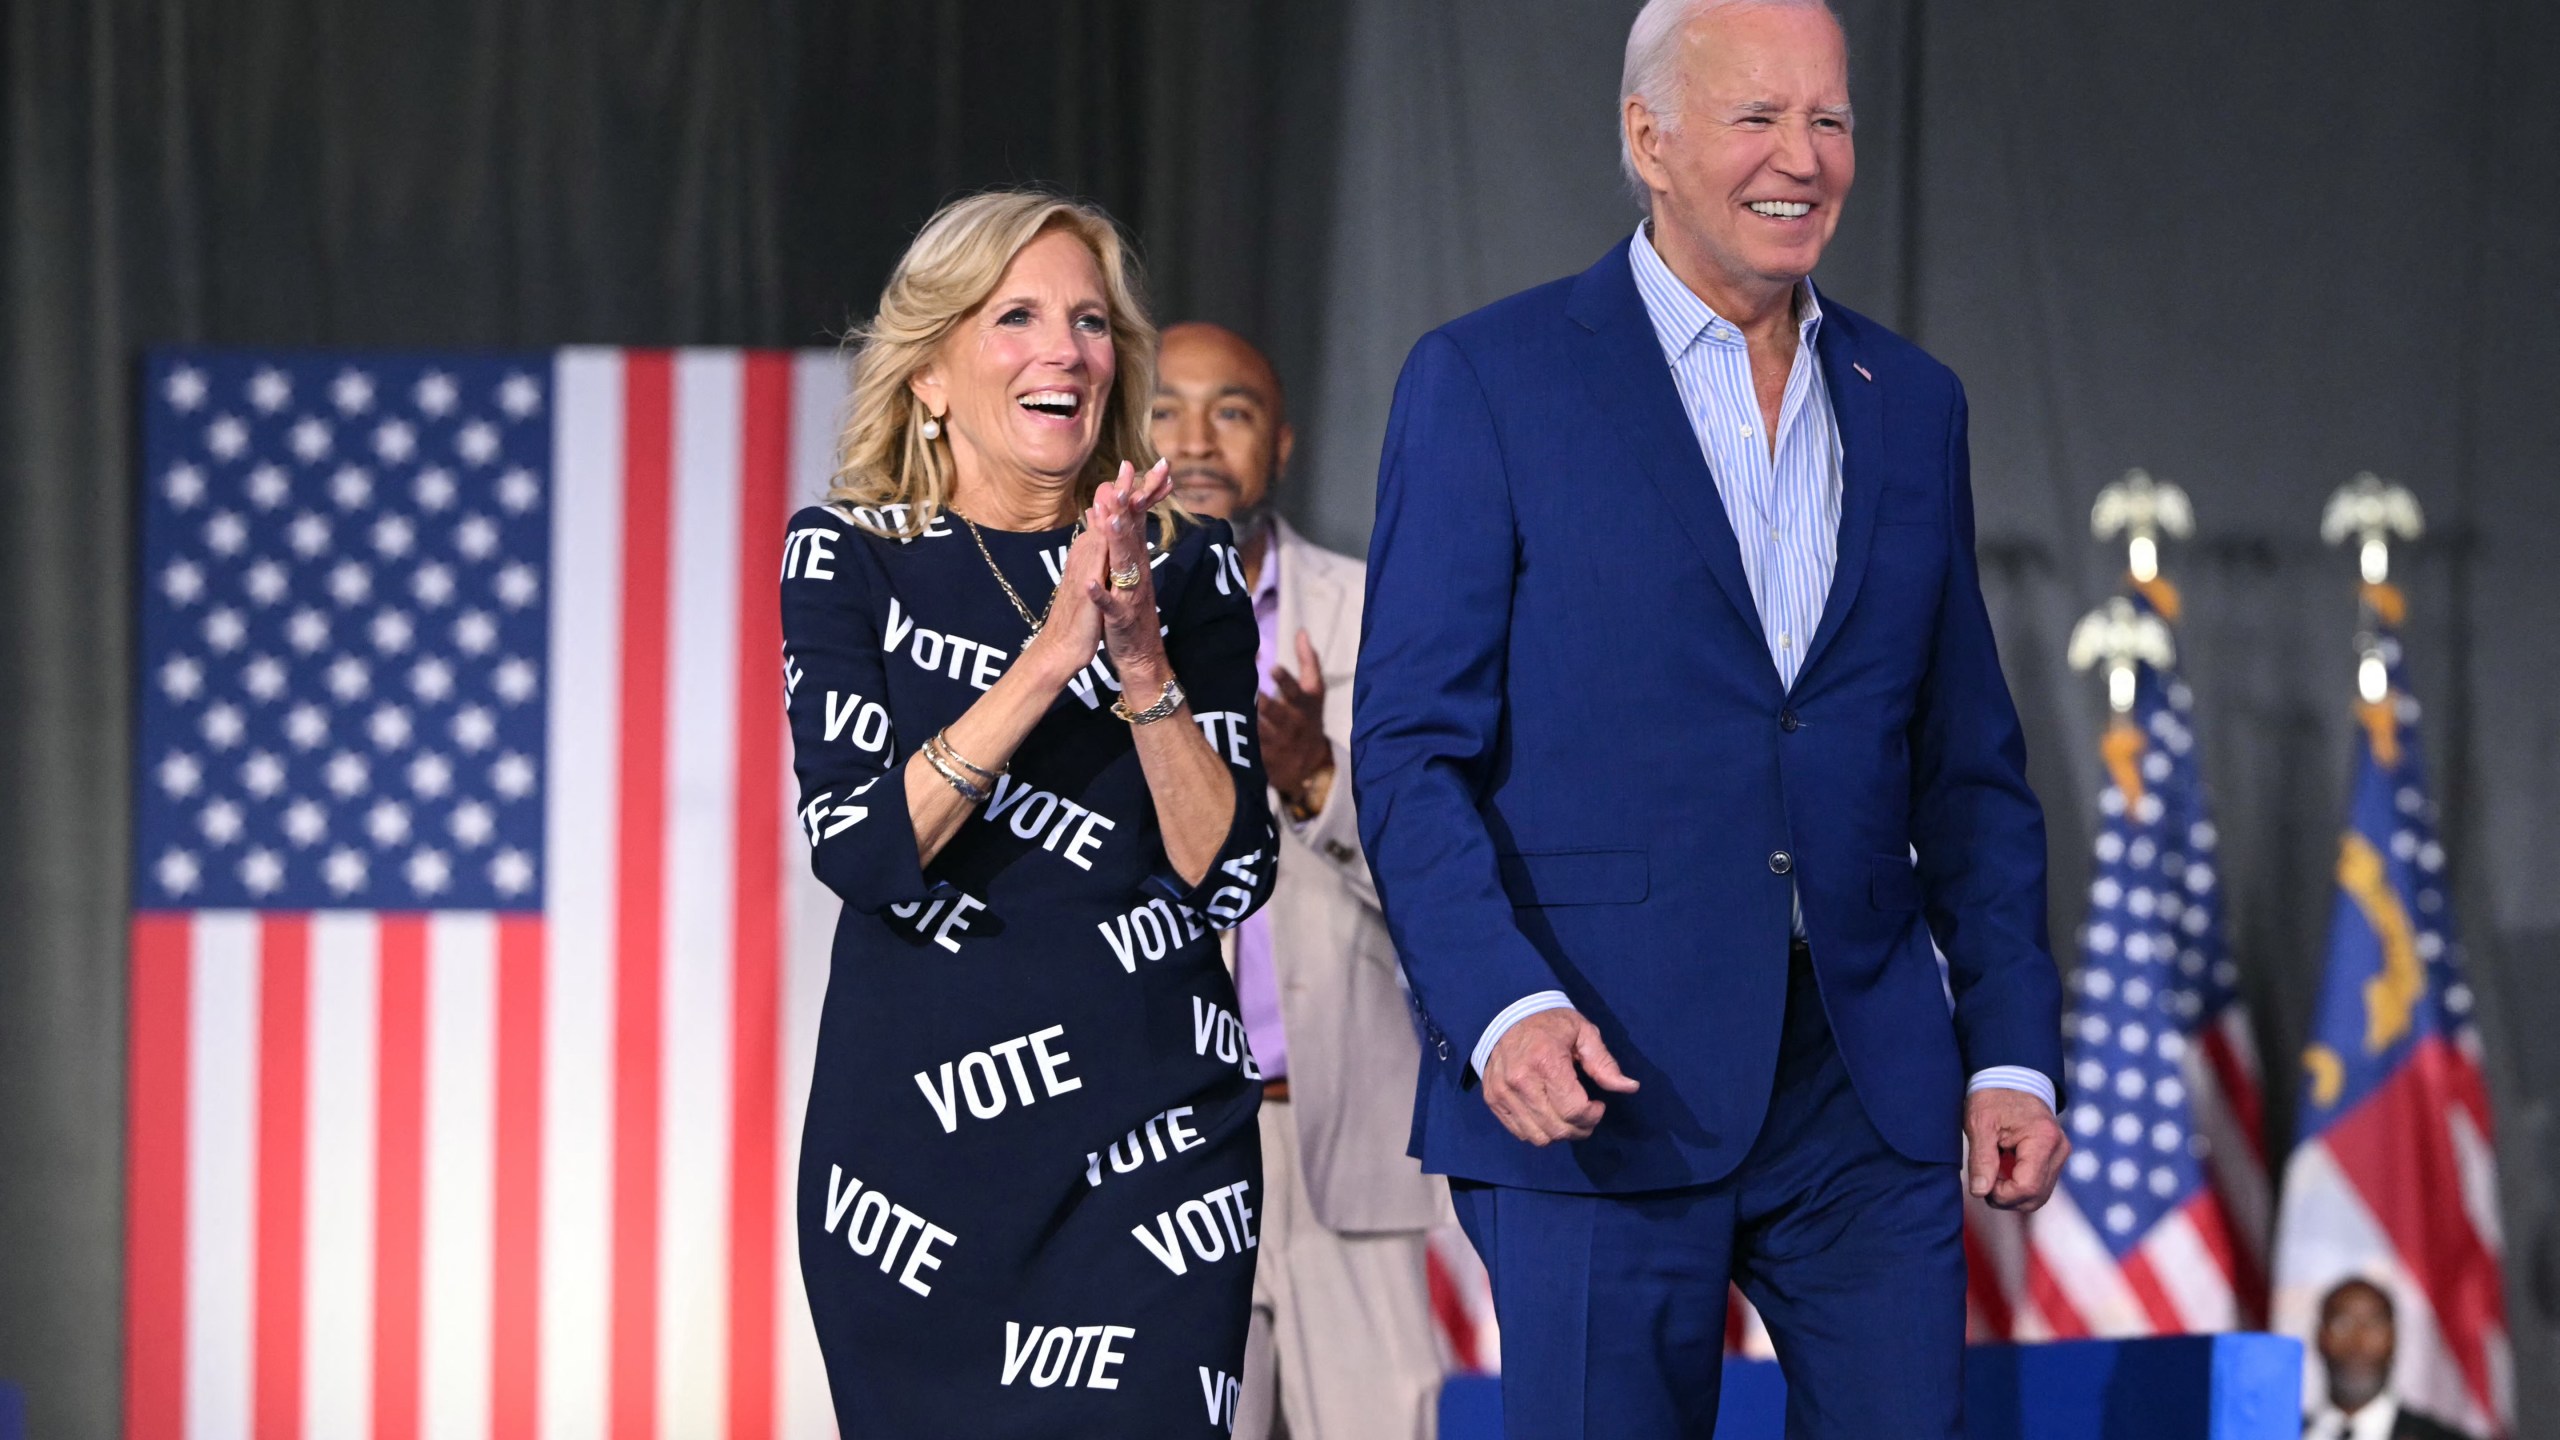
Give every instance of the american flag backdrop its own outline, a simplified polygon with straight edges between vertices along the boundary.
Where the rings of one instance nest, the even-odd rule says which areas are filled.
[[[504,355],[158,352],[143,368],[142,616],[130,1075],[127,1433],[137,1437],[823,1437],[833,1426],[794,1258],[789,1181],[836,904],[807,874],[792,818],[775,587],[784,518],[824,488],[845,381],[834,353],[580,350]]]
[[[2271,1205],[2257,1052],[2223,935],[2216,832],[2200,770],[2191,692],[2177,669],[2137,661],[2134,705],[2100,744],[2108,765],[2086,918],[2066,1016],[2066,1128],[2075,1149],[2049,1205],[2024,1219],[1968,1204],[1969,1317],[1975,1338],[2033,1340],[2217,1332],[2261,1321]],[[2134,586],[2134,610],[2174,621],[2178,597],[2163,580]]]
[[[2376,662],[2387,682],[2378,699],[2357,704],[2360,727],[2349,812],[2339,854],[2324,984],[2302,1061],[2296,1144],[2287,1164],[2275,1264],[2275,1328],[2310,1339],[2326,1289],[2351,1276],[2373,1281],[2393,1296],[2398,1344],[2393,1384],[2417,1408],[2474,1434],[2506,1435],[2516,1417],[2501,1277],[2502,1247],[2494,1140],[2474,1008],[2453,921],[2450,880],[2420,753],[2419,706],[2404,684],[2399,634],[2406,602],[2397,588],[2373,584],[2364,591]],[[2306,1370],[2306,1400],[2318,1371]]]

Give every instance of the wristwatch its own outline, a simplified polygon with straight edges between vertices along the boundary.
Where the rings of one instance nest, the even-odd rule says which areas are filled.
[[[1114,701],[1111,708],[1113,714],[1134,726],[1150,724],[1168,717],[1184,704],[1187,696],[1176,680],[1168,679],[1158,700],[1143,710],[1132,711],[1128,706],[1125,697]]]

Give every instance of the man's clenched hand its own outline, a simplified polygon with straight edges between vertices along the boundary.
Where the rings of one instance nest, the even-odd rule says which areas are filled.
[[[1623,1074],[1592,1023],[1572,1009],[1560,1008],[1532,1013],[1504,1033],[1487,1059],[1481,1087],[1486,1104],[1513,1135],[1537,1147],[1559,1140],[1580,1140],[1591,1135],[1605,1112],[1605,1104],[1585,1088],[1585,1079],[1604,1090],[1620,1094],[1636,1092],[1640,1083]]]
[[[2071,1147],[2052,1111],[2038,1096],[2014,1089],[1986,1087],[1966,1096],[1965,1129],[1968,1142],[1967,1192],[1997,1208],[2026,1212],[2039,1208],[2051,1195]]]

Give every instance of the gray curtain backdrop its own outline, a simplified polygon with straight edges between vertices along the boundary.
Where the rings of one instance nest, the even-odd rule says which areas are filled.
[[[1612,105],[1629,0],[772,0],[757,6],[538,0],[0,0],[0,801],[0,1374],[29,1388],[32,1434],[113,1435],[118,1419],[132,358],[142,344],[821,343],[863,313],[905,240],[939,200],[981,184],[1041,180],[1099,198],[1141,235],[1163,316],[1218,318],[1264,341],[1291,386],[1302,443],[1285,502],[1311,535],[1361,549],[1392,376],[1419,333],[1482,302],[1587,265],[1635,223],[1616,176]],[[2054,834],[2054,917],[2065,951],[2087,876],[2103,701],[2060,657],[2069,624],[2113,588],[2119,560],[2085,533],[2096,487],[2136,464],[2188,487],[2204,533],[2166,561],[2189,601],[2183,639],[2225,838],[2225,876],[2282,1138],[2321,950],[2348,758],[2354,563],[2316,541],[2320,502],[2358,468],[2401,478],[2429,508],[2430,538],[2396,559],[2413,605],[2409,639],[2497,1099],[2523,1435],[2560,1436],[2560,684],[2560,93],[2560,28],[2534,0],[2062,6],[2019,0],[1849,0],[1861,175],[1822,285],[1927,346],[1969,382],[1986,582]]]

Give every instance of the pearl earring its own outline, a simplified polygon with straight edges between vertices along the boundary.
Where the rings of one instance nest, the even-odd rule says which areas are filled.
[[[921,427],[921,435],[928,441],[938,439],[942,432],[942,427],[938,419],[929,414]]]

